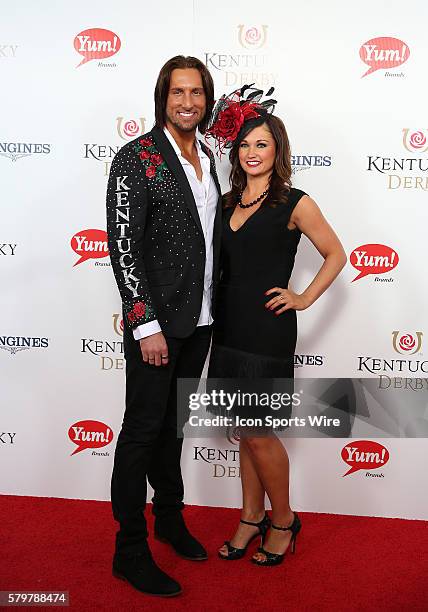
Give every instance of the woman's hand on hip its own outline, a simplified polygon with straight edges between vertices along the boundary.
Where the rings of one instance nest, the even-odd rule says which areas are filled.
[[[274,287],[265,292],[266,296],[272,295],[273,296],[265,305],[266,309],[273,310],[275,315],[279,315],[286,311],[291,309],[299,311],[308,308],[310,305],[309,301],[303,294],[299,295],[288,289],[278,287]]]

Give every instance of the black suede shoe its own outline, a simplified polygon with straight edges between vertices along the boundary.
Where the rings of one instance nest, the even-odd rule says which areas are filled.
[[[141,592],[148,594],[157,596],[170,597],[176,596],[182,592],[180,585],[157,566],[151,555],[150,551],[143,552],[129,557],[115,554],[113,561],[113,575],[117,578],[127,581],[135,588]]]
[[[200,561],[208,559],[207,553],[203,546],[194,538],[188,530],[181,513],[171,516],[157,517],[155,521],[154,534],[156,539],[169,544],[173,547],[177,554],[188,560],[196,561]]]

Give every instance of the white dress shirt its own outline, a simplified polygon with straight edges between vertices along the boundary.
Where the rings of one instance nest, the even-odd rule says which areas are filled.
[[[202,181],[198,180],[195,169],[191,163],[182,156],[179,148],[173,137],[165,127],[164,132],[172,146],[182,166],[191,187],[197,208],[205,240],[206,255],[202,306],[197,326],[210,325],[213,321],[211,314],[212,282],[213,268],[213,232],[218,196],[216,185],[210,172],[210,159],[203,151],[196,138],[196,146],[202,170]],[[158,321],[154,320],[140,325],[132,331],[136,341],[162,331]]]

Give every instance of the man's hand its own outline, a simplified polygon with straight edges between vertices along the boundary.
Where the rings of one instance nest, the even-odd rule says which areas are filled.
[[[152,365],[160,366],[168,364],[168,345],[162,332],[158,332],[140,340],[140,345],[143,361]]]

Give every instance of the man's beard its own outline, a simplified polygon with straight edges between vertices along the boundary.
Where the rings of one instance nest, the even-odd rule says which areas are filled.
[[[193,132],[198,126],[201,121],[202,121],[203,117],[200,118],[193,123],[193,121],[191,124],[187,123],[183,125],[178,118],[173,118],[168,115],[166,115],[167,120],[176,128],[184,132]]]

